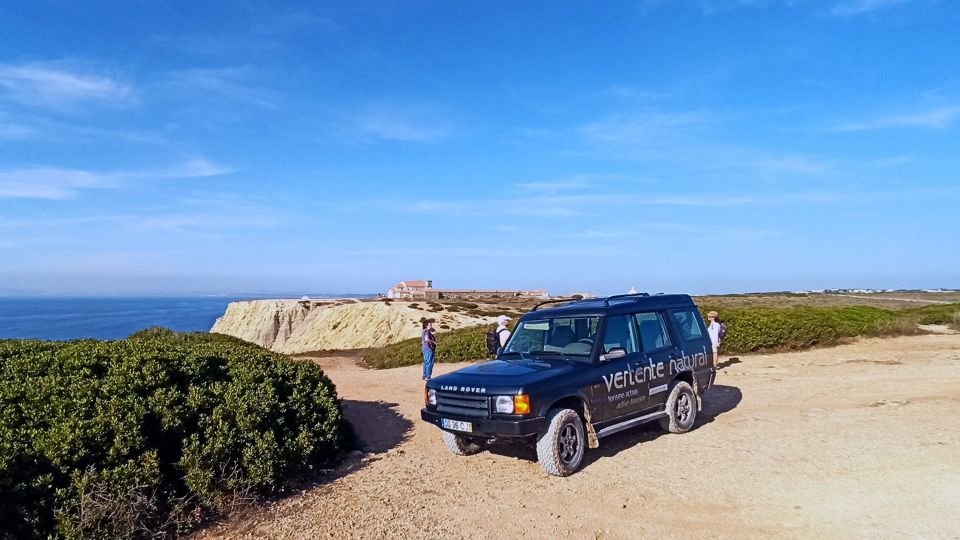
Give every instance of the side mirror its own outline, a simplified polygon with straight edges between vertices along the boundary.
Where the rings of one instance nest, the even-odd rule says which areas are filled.
[[[604,362],[621,358],[625,357],[628,354],[624,348],[616,347],[610,350],[606,353],[600,356],[600,361]]]

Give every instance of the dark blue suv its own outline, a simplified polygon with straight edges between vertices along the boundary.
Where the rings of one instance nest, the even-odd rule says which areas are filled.
[[[542,304],[522,317],[510,339],[495,360],[476,364],[433,379],[426,384],[422,419],[440,427],[446,444],[453,454],[468,455],[481,451],[488,441],[507,438],[525,439],[535,444],[540,465],[547,473],[564,477],[580,469],[586,448],[597,448],[601,437],[651,421],[658,421],[665,430],[675,434],[690,430],[701,407],[701,395],[713,382],[716,374],[710,340],[698,309],[689,295],[655,295],[637,294],[576,301],[542,309]]]

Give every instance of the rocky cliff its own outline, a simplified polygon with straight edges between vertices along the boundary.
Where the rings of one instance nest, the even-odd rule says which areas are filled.
[[[459,313],[431,312],[404,302],[392,302],[344,300],[334,301],[257,300],[230,303],[223,316],[216,320],[211,332],[231,335],[257,344],[278,352],[290,354],[323,350],[339,350],[378,347],[420,336],[420,318],[434,319],[436,327],[443,325],[455,328],[493,322],[492,319],[477,318]]]

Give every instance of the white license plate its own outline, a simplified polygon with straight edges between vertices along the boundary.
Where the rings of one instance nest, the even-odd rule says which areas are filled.
[[[441,427],[447,429],[466,432],[472,432],[472,423],[463,421],[459,421],[441,418]]]

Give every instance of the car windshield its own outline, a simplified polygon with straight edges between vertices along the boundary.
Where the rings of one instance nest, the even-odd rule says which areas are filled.
[[[561,355],[577,360],[586,360],[590,355],[596,335],[598,317],[579,317],[551,318],[521,321],[503,352],[503,357],[531,355],[536,356]]]

